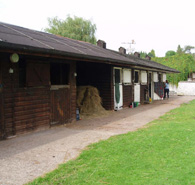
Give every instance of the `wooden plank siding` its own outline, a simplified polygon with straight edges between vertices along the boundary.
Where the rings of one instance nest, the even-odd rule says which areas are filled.
[[[126,108],[124,107],[129,107],[130,103],[134,102],[133,101],[132,86],[133,85],[123,85],[123,107]]]
[[[50,119],[50,96],[49,89],[47,88],[33,88],[25,89],[19,88],[21,89],[14,89],[14,91],[10,91],[9,89],[4,90],[4,113],[5,131],[6,137],[35,130],[41,127],[49,127]]]
[[[0,85],[2,82],[3,86],[0,90],[0,139],[41,129],[50,127],[54,115],[58,120],[58,122],[62,124],[76,120],[76,78],[73,76],[76,71],[76,66],[74,61],[60,61],[53,59],[52,60],[53,63],[62,63],[64,62],[70,65],[68,81],[68,88],[60,88],[54,91],[50,89],[50,61],[43,60],[40,58],[33,57],[33,59],[29,56],[20,56],[21,61],[25,63],[24,66],[18,63],[14,64],[10,62],[9,58],[9,54],[0,53],[0,64],[2,64],[0,71]],[[23,75],[24,73],[28,73],[32,67],[31,75]],[[13,68],[13,73],[9,73],[9,68]],[[39,76],[33,76],[33,71]],[[23,82],[26,77],[26,83]],[[31,63],[28,66],[28,61]],[[21,69],[22,71],[22,79],[21,76]],[[28,70],[25,71],[26,66]],[[34,62],[37,65],[33,65]],[[33,80],[37,78],[39,80]],[[58,105],[59,101],[61,103]]]

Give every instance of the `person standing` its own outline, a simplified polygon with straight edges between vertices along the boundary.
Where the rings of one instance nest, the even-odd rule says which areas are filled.
[[[166,80],[165,85],[164,94],[164,98],[166,98],[166,94],[168,99],[169,97],[169,85],[168,80]]]

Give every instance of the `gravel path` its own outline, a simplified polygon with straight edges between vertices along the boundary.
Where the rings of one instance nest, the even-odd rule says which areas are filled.
[[[195,96],[172,96],[169,100],[157,101],[153,102],[152,104],[142,105],[132,109],[126,109],[116,112],[112,112],[109,116],[98,118],[78,121],[73,124],[69,124],[64,126],[54,127],[48,130],[36,132],[16,137],[8,140],[0,141],[0,184],[5,185],[20,185],[28,182],[39,176],[43,175],[48,172],[56,168],[60,164],[77,157],[82,150],[88,145],[110,137],[111,136],[124,133],[135,130],[142,127],[149,122],[157,118],[170,110],[180,106],[180,104],[189,102],[195,98]]]

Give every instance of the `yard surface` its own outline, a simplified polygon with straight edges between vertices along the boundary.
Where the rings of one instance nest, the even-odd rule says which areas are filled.
[[[180,106],[180,104],[189,102],[195,98],[194,96],[181,96],[183,97],[173,96],[169,100],[159,101],[155,101],[154,103],[137,107],[133,109],[127,109],[112,113],[106,117],[96,118],[88,120],[82,120],[66,126],[57,127],[47,130],[21,136],[8,140],[0,142],[0,184],[23,184],[56,168],[58,164],[66,162],[78,156],[85,147],[92,143],[107,139],[111,136],[126,133],[130,131],[134,131],[169,111]],[[166,156],[163,147],[167,145],[171,149],[169,155],[177,155],[178,151],[174,153],[175,149],[171,143],[167,142],[170,128],[165,128],[166,137],[159,137],[163,140],[156,140],[156,136],[161,136],[162,132],[158,130],[156,125],[161,125],[161,118],[158,124],[152,125],[153,134],[149,130],[145,129],[122,136],[119,140],[115,137],[111,138],[108,142],[103,142],[91,146],[93,155],[96,155],[94,163],[90,158],[89,151],[85,151],[76,162],[71,162],[65,165],[70,166],[72,165],[76,168],[69,168],[67,183],[78,184],[82,182],[77,183],[78,177],[83,178],[88,172],[88,180],[84,179],[83,184],[90,183],[94,181],[100,184],[109,183],[117,184],[121,182],[120,174],[131,175],[127,172],[131,169],[134,175],[131,179],[136,179],[138,172],[135,166],[131,165],[134,163],[141,169],[143,168],[142,178],[147,179],[151,174],[155,176],[157,171],[155,164],[159,160],[158,155]],[[162,168],[158,175],[164,183],[168,182],[166,178],[173,179],[173,175],[166,167],[169,161],[163,160],[166,157],[163,157],[161,162]],[[186,134],[183,139],[182,127],[174,133],[180,133],[175,139],[185,143],[192,138],[192,134],[187,139]],[[173,169],[180,171],[187,169],[186,174],[190,176],[191,171],[176,161]],[[51,177],[50,185],[56,182],[57,185],[65,181],[61,173],[53,178],[61,180],[58,182]],[[152,157],[145,163],[143,161],[141,167],[135,160],[137,157],[141,159],[146,158],[149,153]],[[156,150],[152,150],[153,147],[163,142],[166,143],[159,149],[160,153],[156,154]],[[190,160],[184,160],[187,155],[185,152],[189,153],[190,149],[182,153],[181,160],[186,164]],[[138,132],[138,140],[141,147],[137,149],[135,135]],[[111,147],[111,143],[115,143],[122,144],[119,148]],[[112,156],[112,164],[108,161],[100,158],[101,155],[107,159]],[[124,160],[119,160],[120,153],[118,151],[124,152]],[[169,174],[164,180],[164,177],[161,178],[161,172],[165,172]],[[102,176],[106,170],[111,168],[107,177]],[[118,175],[114,173],[120,166],[122,171]],[[186,133],[191,134],[191,128],[187,127]],[[111,155],[103,150],[108,147],[108,152],[112,151]],[[82,163],[86,157],[86,166]],[[86,168],[91,165],[95,168]],[[106,165],[101,168],[99,164]],[[87,170],[78,172],[83,168]],[[61,164],[60,169],[65,168]],[[118,182],[113,179],[119,178]],[[133,141],[128,143],[127,139]],[[182,175],[178,173],[177,176],[179,177]],[[149,144],[153,140],[156,142]],[[138,179],[138,184],[142,182]],[[174,118],[175,112],[171,117]],[[122,184],[126,183],[124,179]],[[193,179],[190,179],[193,185]],[[73,177],[74,173],[77,176]],[[125,164],[127,160],[129,163]]]

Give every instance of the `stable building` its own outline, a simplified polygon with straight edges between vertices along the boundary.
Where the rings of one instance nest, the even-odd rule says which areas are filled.
[[[128,106],[133,102],[137,102],[141,104],[148,100],[148,98],[155,99],[160,99],[163,95],[163,83],[166,79],[166,73],[178,73],[179,71],[157,63],[147,59],[142,59],[137,56],[127,55],[124,48],[119,48],[119,52],[106,49],[106,42],[99,40],[96,45],[63,37],[0,22],[0,139],[3,139],[42,128],[48,128],[53,125],[69,123],[76,120],[76,91],[78,86],[88,85],[96,87],[99,91],[102,101],[103,107],[108,110],[119,110]]]

